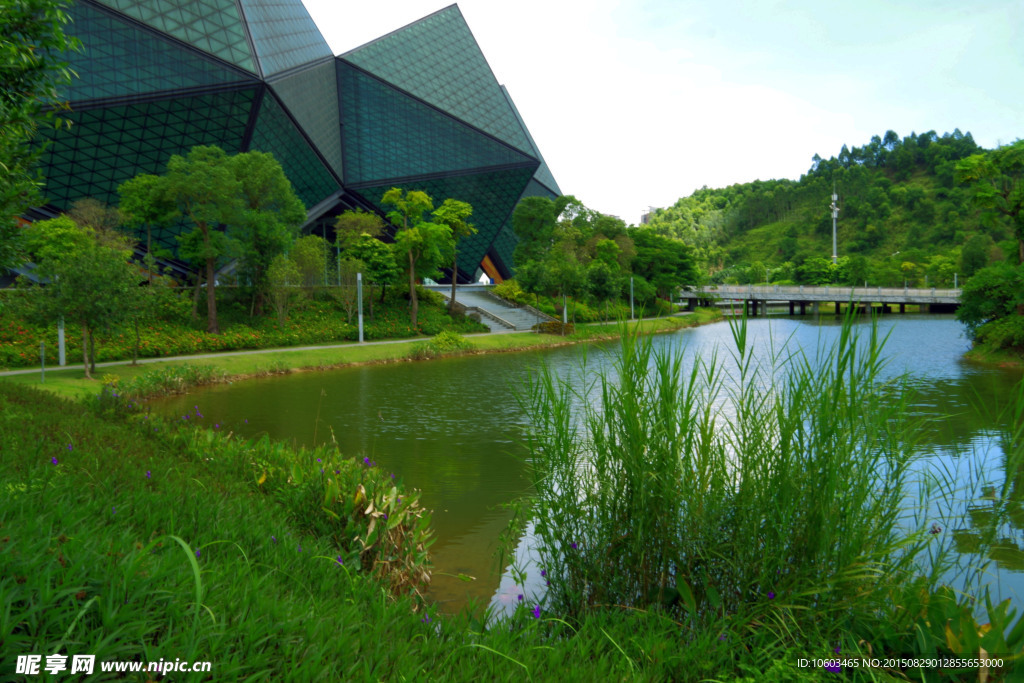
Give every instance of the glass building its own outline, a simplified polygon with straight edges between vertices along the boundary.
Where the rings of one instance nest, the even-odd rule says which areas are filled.
[[[86,196],[116,205],[118,184],[140,173],[163,174],[171,154],[185,155],[194,145],[218,145],[230,154],[252,150],[271,152],[278,160],[309,211],[305,230],[330,238],[334,216],[348,208],[380,209],[380,198],[389,187],[426,191],[438,205],[449,196],[472,204],[477,234],[459,241],[459,281],[472,281],[481,267],[492,277],[510,277],[516,237],[511,229],[511,212],[521,196],[556,196],[561,193],[505,88],[498,83],[456,4],[344,54],[334,56],[300,0],[76,0],[69,10],[73,23],[65,30],[82,41],[83,51],[66,56],[78,77],[66,90],[71,129],[50,132],[42,161],[48,212],[66,210],[75,201]],[[177,251],[176,229],[165,229],[156,237],[163,247]]]

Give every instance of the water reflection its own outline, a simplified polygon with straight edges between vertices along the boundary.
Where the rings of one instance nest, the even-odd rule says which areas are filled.
[[[368,457],[423,493],[423,504],[431,509],[438,540],[432,549],[437,572],[431,590],[433,597],[454,610],[469,597],[485,602],[497,593],[496,604],[514,603],[524,587],[508,573],[501,579],[494,568],[494,551],[512,514],[501,506],[529,492],[523,464],[526,418],[513,395],[524,386],[532,370],[545,362],[559,375],[591,382],[597,370],[613,365],[615,344],[588,348],[585,372],[580,372],[580,347],[354,368],[260,379],[203,389],[186,396],[154,403],[172,415],[189,411],[198,404],[207,418],[248,436],[262,434],[301,445],[336,441],[342,453]],[[879,321],[880,336],[887,337],[885,378],[892,379],[905,373],[912,391],[911,410],[922,422],[922,448],[939,460],[953,460],[989,441],[1000,427],[995,417],[1000,404],[1007,401],[1022,373],[967,364],[960,358],[969,345],[960,326],[949,316],[892,316]],[[748,343],[762,359],[779,354],[786,343],[809,353],[835,339],[840,324],[832,317],[813,319],[765,318],[749,321]],[[999,512],[1008,520],[993,537],[979,537],[987,504],[975,504],[969,528],[951,530],[958,551],[975,552],[981,542],[995,541],[992,557],[1001,569],[1024,578],[1021,517],[1022,484],[1013,488],[1018,506]],[[722,323],[653,338],[657,347],[679,349],[692,363],[717,358],[728,367],[732,364],[730,327]],[[985,459],[997,487],[1006,474],[998,454]],[[543,578],[529,571],[526,594],[543,590]],[[528,534],[516,550],[523,563],[529,565]],[[476,577],[468,584],[457,576],[461,574]]]

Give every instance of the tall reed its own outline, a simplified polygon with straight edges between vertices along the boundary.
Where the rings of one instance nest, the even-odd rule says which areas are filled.
[[[870,617],[888,594],[886,578],[901,579],[910,569],[923,534],[906,532],[902,504],[913,454],[913,440],[899,385],[882,393],[880,342],[874,329],[863,339],[848,319],[836,344],[812,357],[784,346],[764,360],[751,353],[745,321],[733,324],[732,371],[716,356],[696,359],[689,368],[680,349],[655,350],[650,341],[624,332],[614,372],[598,372],[583,390],[545,370],[533,379],[525,396],[534,425],[530,445],[540,559],[549,582],[547,604],[563,614],[580,615],[599,605],[662,610],[687,627],[698,628],[735,616],[762,622],[769,613],[805,625]]]

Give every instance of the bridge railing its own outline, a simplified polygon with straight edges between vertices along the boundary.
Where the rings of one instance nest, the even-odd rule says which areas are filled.
[[[795,299],[802,295],[834,297],[838,300],[858,299],[867,299],[878,296],[890,297],[911,296],[946,298],[960,298],[963,289],[916,288],[848,287],[789,285],[770,285],[766,286],[748,285],[726,286],[706,287],[697,292],[684,293],[683,297],[690,298],[705,296],[725,298],[736,297],[762,298],[775,294],[788,299]]]

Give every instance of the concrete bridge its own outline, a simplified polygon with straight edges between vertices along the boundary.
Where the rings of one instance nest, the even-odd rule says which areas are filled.
[[[798,307],[801,315],[805,314],[808,306],[816,314],[819,302],[834,302],[837,315],[841,314],[843,305],[869,308],[878,303],[882,313],[889,313],[898,304],[900,314],[904,312],[906,304],[919,305],[924,312],[952,312],[959,306],[962,289],[935,289],[864,287],[756,285],[720,285],[689,292],[682,292],[679,298],[688,300],[691,308],[700,304],[710,305],[734,302],[740,305],[747,303],[748,315],[757,316],[759,311],[766,312],[768,304],[788,304],[790,315],[794,315]]]

